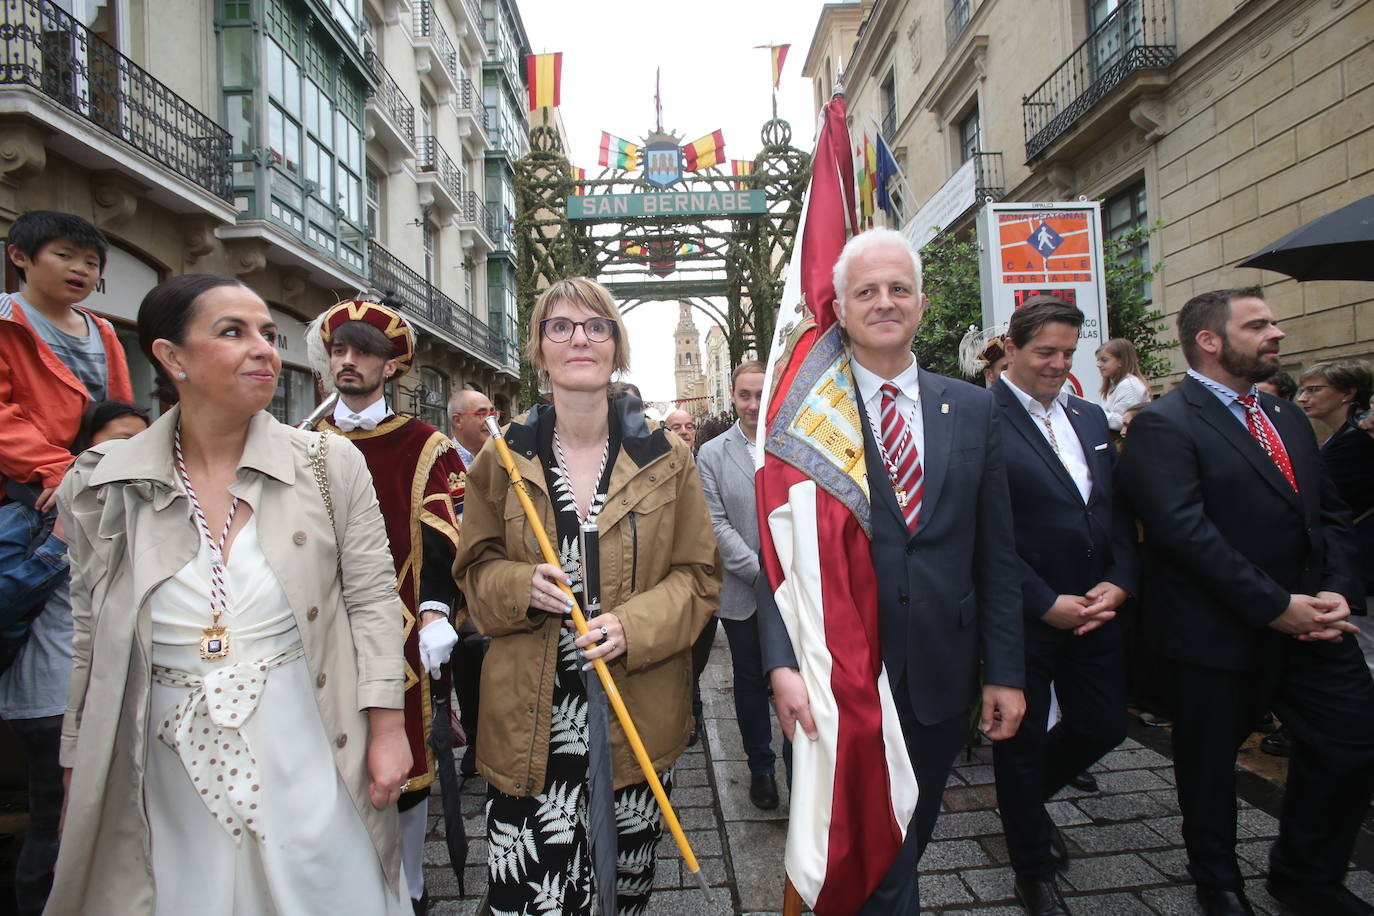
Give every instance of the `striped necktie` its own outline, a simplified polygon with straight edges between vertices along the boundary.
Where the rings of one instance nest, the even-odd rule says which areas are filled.
[[[1258,398],[1253,389],[1249,394],[1236,396],[1236,401],[1245,408],[1246,423],[1248,431],[1273,461],[1295,492],[1299,491],[1292,465],[1285,447],[1261,409],[1258,402]]]
[[[898,388],[889,382],[880,387],[880,450],[889,476],[897,496],[897,500],[909,529],[914,532],[918,524],[923,492],[923,473],[920,457],[910,434],[906,420],[897,409]]]

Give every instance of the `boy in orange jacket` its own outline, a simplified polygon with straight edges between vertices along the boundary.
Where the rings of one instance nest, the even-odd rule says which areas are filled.
[[[78,216],[50,211],[32,211],[18,218],[8,236],[7,253],[24,283],[18,294],[0,293],[0,477],[41,486],[37,508],[42,512],[54,504],[56,489],[72,459],[69,449],[88,404],[97,400],[133,401],[129,372],[123,350],[110,323],[76,306],[93,292],[105,267],[108,244],[97,228]]]
[[[44,513],[55,503],[56,490],[72,460],[71,448],[88,405],[99,400],[132,401],[130,377],[124,353],[109,322],[77,307],[95,288],[106,263],[107,241],[93,225],[75,215],[35,210],[20,217],[10,230],[6,251],[24,283],[20,294],[0,293],[0,477],[40,489],[35,508]],[[63,787],[59,762],[60,732],[72,662],[72,627],[69,586],[64,580],[34,619],[11,667],[0,676],[0,712],[24,749],[29,777],[29,830],[15,867],[15,894],[19,916],[35,916],[43,910],[53,879]]]

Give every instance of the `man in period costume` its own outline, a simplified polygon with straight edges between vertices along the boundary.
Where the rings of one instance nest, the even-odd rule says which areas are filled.
[[[446,664],[458,637],[451,620],[458,592],[450,574],[458,539],[464,467],[445,434],[416,418],[393,413],[384,396],[383,385],[404,375],[410,369],[415,350],[413,332],[400,314],[372,300],[348,300],[335,305],[312,324],[310,339],[317,367],[328,366],[323,378],[340,394],[332,414],[318,421],[316,428],[345,436],[362,451],[372,475],[396,567],[399,592],[405,607],[406,723],[414,764],[399,804],[402,839],[402,863],[417,915],[426,912],[422,864],[427,810],[426,800],[440,764],[428,742],[433,718],[430,677],[435,695],[447,698],[452,686]]]

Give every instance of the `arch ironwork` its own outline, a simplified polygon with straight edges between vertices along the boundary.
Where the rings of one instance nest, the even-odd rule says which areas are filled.
[[[791,257],[811,168],[811,155],[793,146],[791,125],[775,116],[761,127],[762,146],[749,175],[727,175],[718,167],[685,174],[675,192],[763,190],[765,212],[725,217],[691,215],[611,216],[572,220],[567,213],[569,196],[658,192],[640,173],[608,167],[593,177],[575,178],[556,128],[538,125],[531,130],[530,152],[515,164],[518,307],[521,334],[528,334],[529,318],[537,292],[559,278],[580,275],[594,277],[608,287],[627,312],[647,303],[686,300],[720,326],[726,335],[731,363],[737,365],[751,348],[766,360],[783,285],[783,273]],[[528,404],[538,394],[534,368],[522,360],[523,395]]]

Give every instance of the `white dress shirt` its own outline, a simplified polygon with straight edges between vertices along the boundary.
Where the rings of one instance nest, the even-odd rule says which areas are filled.
[[[389,416],[390,412],[383,396],[379,398],[360,412],[355,412],[345,404],[341,397],[335,404],[333,414],[333,420],[336,426],[347,432],[360,428],[367,430],[373,429]]]
[[[885,379],[866,369],[855,359],[851,359],[850,364],[859,393],[859,401],[867,417],[876,439],[881,440],[881,386],[889,381],[897,387],[896,410],[906,421],[918,461],[923,469],[924,457],[924,432],[918,380],[918,366],[913,353],[909,367],[892,379]]]
[[[1059,457],[1086,503],[1092,491],[1092,477],[1082,445],[1069,419],[1065,406],[1068,400],[1068,393],[1061,389],[1048,408],[1018,388],[1004,370],[1001,377],[1031,417],[1035,426]],[[1053,431],[1053,437],[1045,423],[1046,416]]]

